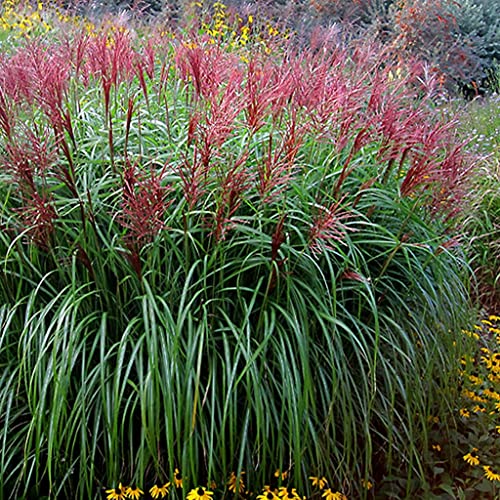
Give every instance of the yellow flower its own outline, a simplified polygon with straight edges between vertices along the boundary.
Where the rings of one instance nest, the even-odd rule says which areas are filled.
[[[371,481],[363,479],[361,479],[361,486],[367,490],[369,490],[373,488],[373,483]]]
[[[490,388],[488,388],[484,390],[483,393],[487,398],[494,399],[500,401],[500,394]]]
[[[465,417],[463,418],[468,418],[470,417],[470,413],[468,409],[464,408],[461,408],[459,412],[460,416]]]
[[[492,366],[491,361],[488,357],[485,356],[481,356],[481,360],[485,365],[487,369],[491,369]]]
[[[279,35],[279,31],[276,28],[271,25],[269,25],[268,28],[268,34],[271,36],[275,36]]]
[[[347,500],[346,496],[339,492],[334,492],[330,489],[327,489],[322,495],[325,499],[326,500]]]
[[[441,446],[438,444],[433,444],[432,447],[432,449],[439,452],[440,450],[441,452]]]
[[[118,487],[104,491],[107,495],[107,500],[124,500],[126,497],[126,487],[123,486],[121,482],[120,482]]]
[[[209,491],[204,487],[199,487],[195,489],[194,489],[189,492],[187,496],[187,500],[211,500],[211,496],[213,495],[213,491]]]
[[[136,500],[140,498],[144,493],[141,489],[133,485],[126,488],[125,494],[127,498]]]
[[[300,496],[297,493],[296,489],[294,488],[280,487],[279,490],[278,495],[281,499],[282,500],[301,500]]]
[[[328,482],[325,477],[321,477],[321,478],[313,476],[310,476],[309,479],[311,480],[312,486],[316,487],[319,489],[323,489],[328,483]]]
[[[168,495],[169,489],[171,483],[167,481],[163,486],[159,487],[155,485],[149,490],[151,497],[155,500],[159,498],[163,499],[164,498]]]
[[[500,352],[496,352],[491,355],[491,357],[490,362],[488,368],[492,370],[495,373],[500,373]]]
[[[462,333],[466,335],[469,337],[473,338],[474,340],[478,340],[481,338],[476,332],[472,332],[469,330],[462,330]]]
[[[483,466],[484,474],[487,479],[491,481],[499,481],[500,483],[500,473],[497,472],[493,470],[491,466]]]
[[[280,500],[279,498],[274,491],[272,491],[269,489],[264,489],[262,494],[257,496],[257,500]]]
[[[182,476],[178,468],[175,468],[174,473],[174,483],[176,488],[182,488],[183,485],[183,481]]]
[[[465,397],[471,400],[479,403],[483,403],[487,402],[487,399],[483,398],[474,392],[467,389],[463,389],[462,394]]]
[[[245,487],[242,477],[241,476],[246,473],[242,471],[239,477],[237,478],[234,472],[231,472],[230,475],[228,482],[227,481],[229,491],[236,493],[237,488],[239,493],[241,493],[244,491]],[[238,487],[237,485],[238,482]]]
[[[463,460],[470,464],[470,465],[475,466],[479,465],[480,461],[477,454],[478,449],[477,448],[473,448],[473,450],[465,455],[463,456]]]
[[[276,469],[275,473],[274,471],[274,476],[278,478],[282,477],[281,478],[281,480],[285,480],[288,476],[288,472],[286,471],[281,472],[280,469]]]

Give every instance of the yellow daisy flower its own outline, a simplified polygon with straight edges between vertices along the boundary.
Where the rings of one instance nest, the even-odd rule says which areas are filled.
[[[347,497],[341,493],[337,491],[338,492],[333,492],[331,489],[327,489],[321,496],[325,498],[325,500],[347,500]]]
[[[163,486],[159,487],[160,486],[155,485],[149,490],[151,497],[155,500],[159,498],[161,499],[165,498],[168,494],[171,483],[167,481]]]
[[[280,500],[280,499],[276,494],[275,492],[270,490],[271,489],[264,489],[263,493],[257,496],[257,500]]]
[[[280,478],[283,480],[287,479],[288,476],[288,472],[286,471],[281,472],[280,469],[277,469],[274,474],[275,477]]]
[[[479,450],[477,448],[473,448],[473,450],[465,455],[463,456],[463,460],[470,464],[470,465],[475,466],[479,465],[480,461],[478,456],[476,452]]]
[[[279,496],[281,500],[301,500],[300,496],[297,493],[296,489],[294,488],[280,487],[278,492],[278,496]]]
[[[187,496],[187,500],[211,500],[211,496],[213,495],[213,491],[209,491],[204,487],[199,487],[195,489],[194,489],[189,492]]]
[[[488,466],[483,466],[484,474],[484,475],[488,480],[493,481],[499,481],[500,483],[500,473],[497,472],[493,470],[491,466],[487,465]]]
[[[311,480],[312,486],[322,490],[328,483],[328,482],[325,477],[321,477],[310,476],[309,479]]]
[[[178,468],[175,468],[174,473],[174,483],[176,488],[182,488],[183,485],[183,481],[182,476]]]
[[[484,390],[483,393],[487,398],[494,399],[500,401],[500,394],[494,390],[490,388],[488,388]]]
[[[496,352],[491,355],[490,364],[489,368],[495,373],[499,373],[500,371],[500,353]]]
[[[242,471],[239,477],[237,478],[234,472],[231,472],[230,475],[229,479],[227,483],[229,491],[236,493],[238,488],[238,492],[241,493],[244,491],[245,487],[244,482],[241,476],[246,473]]]
[[[134,485],[126,488],[125,494],[127,498],[136,500],[140,498],[144,493],[141,489]]]
[[[125,500],[126,496],[126,487],[123,486],[121,482],[120,482],[118,487],[106,490],[105,492],[107,496],[107,500]]]

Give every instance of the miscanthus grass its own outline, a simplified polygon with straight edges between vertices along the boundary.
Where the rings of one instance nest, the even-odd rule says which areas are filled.
[[[0,429],[0,488],[7,498],[92,498],[115,485],[156,485],[158,496],[182,473],[184,493],[194,498],[208,498],[211,478],[246,472],[246,484],[264,485],[272,469],[287,470],[293,487],[309,496],[308,474],[329,476],[331,499],[338,489],[356,496],[366,495],[366,485],[401,470],[408,478],[406,496],[426,480],[422,450],[428,447],[429,414],[445,416],[452,405],[455,374],[448,368],[464,346],[456,334],[468,313],[466,270],[453,228],[454,214],[459,208],[468,159],[454,136],[454,123],[439,122],[425,103],[432,84],[419,69],[391,68],[374,47],[360,45],[348,50],[326,41],[305,53],[255,42],[235,45],[208,34],[170,36],[160,29],[145,36],[110,25],[101,30],[54,31],[51,36],[20,41],[0,59],[0,256]]]

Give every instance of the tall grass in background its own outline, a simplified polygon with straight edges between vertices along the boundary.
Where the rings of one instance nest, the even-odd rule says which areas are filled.
[[[289,470],[292,483],[309,497],[307,474],[327,475],[331,483],[356,497],[365,495],[360,481],[371,479],[382,483],[395,469],[408,475],[400,495],[409,496],[425,487],[429,418],[447,418],[456,374],[450,368],[463,346],[455,334],[467,316],[466,271],[453,227],[468,161],[449,123],[440,122],[428,108],[419,73],[384,66],[383,53],[362,44],[349,51],[323,44],[306,53],[248,41],[240,35],[223,44],[217,33],[171,36],[159,31],[143,35],[118,27],[88,33],[68,30],[17,42],[0,60],[1,267],[0,308],[0,491],[13,498],[95,498],[103,487],[123,482],[145,485],[172,479],[174,467],[182,470],[185,488],[244,471],[248,485],[265,485],[275,469]]]
[[[500,80],[498,74],[492,78],[490,85],[495,92],[490,95],[477,98],[460,109],[460,130],[469,143],[468,148],[481,159],[476,168],[471,171],[467,196],[467,209],[463,214],[463,226],[468,259],[475,275],[475,294],[486,309],[493,313],[499,310],[500,303],[500,192],[498,188],[500,181],[500,120],[499,103]]]

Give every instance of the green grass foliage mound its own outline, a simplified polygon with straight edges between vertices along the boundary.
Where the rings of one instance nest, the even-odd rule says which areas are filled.
[[[393,466],[423,480],[429,415],[444,415],[453,396],[451,367],[460,347],[456,335],[467,308],[464,272],[452,229],[453,213],[459,206],[466,161],[450,123],[437,122],[428,108],[417,68],[411,76],[386,68],[375,49],[359,46],[349,52],[325,45],[301,54],[257,44],[219,44],[211,37],[139,36],[120,27],[86,34],[63,32],[48,39],[19,40],[0,58],[0,429],[0,489],[16,498],[52,496],[89,499],[119,481],[144,485],[171,479],[175,466],[182,470],[187,488],[245,469],[247,484],[264,485],[275,469],[290,470],[292,483],[306,494],[307,474],[324,474],[356,497],[361,479],[382,479]]]

